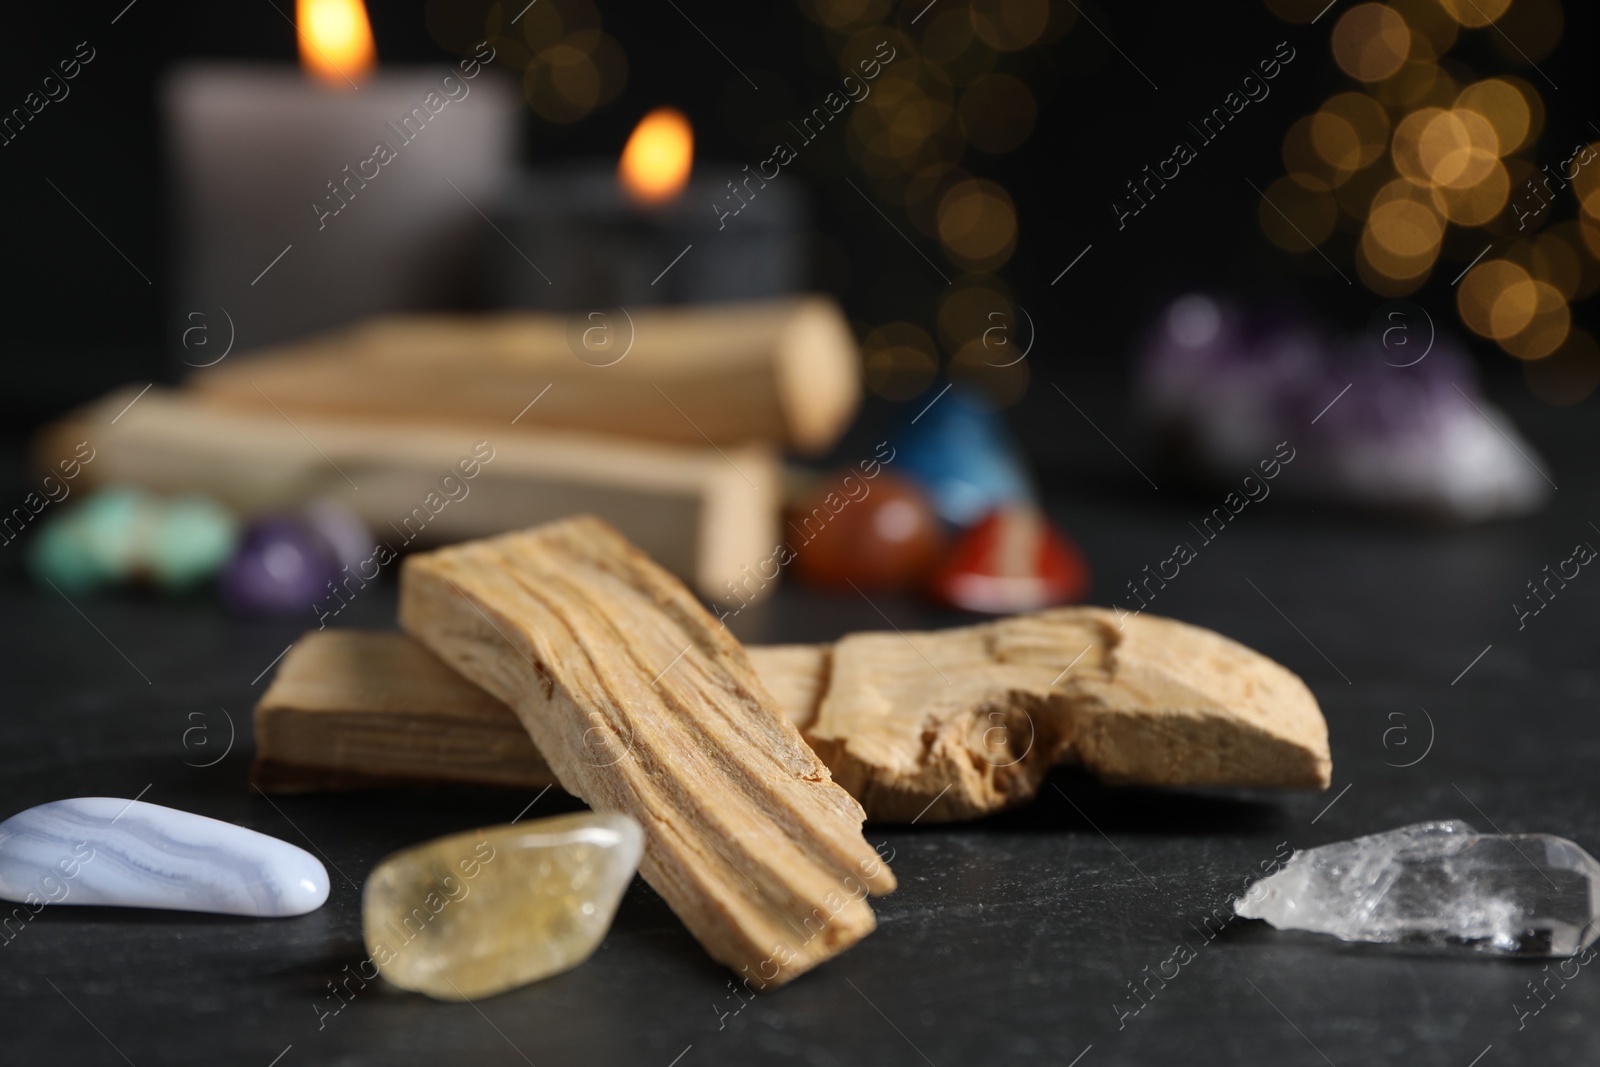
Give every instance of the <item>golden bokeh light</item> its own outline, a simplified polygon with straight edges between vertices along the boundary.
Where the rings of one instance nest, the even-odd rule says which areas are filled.
[[[1482,261],[1470,269],[1457,286],[1457,308],[1462,321],[1473,332],[1485,338],[1497,339],[1491,314],[1502,294],[1511,289],[1532,284],[1533,279],[1523,267],[1506,259],[1497,258]]]
[[[937,161],[918,169],[904,186],[903,199],[912,225],[926,236],[938,238],[938,206],[947,190],[971,178],[967,170]]]
[[[1436,0],[1441,8],[1464,27],[1479,28],[1487,26],[1502,16],[1511,5],[1512,0]]]
[[[1429,279],[1431,262],[1423,259],[1419,270],[1412,264],[1396,261],[1367,238],[1369,234],[1364,232],[1362,240],[1358,241],[1354,258],[1358,276],[1369,290],[1377,294],[1392,298],[1407,296],[1421,287]],[[1375,265],[1368,253],[1375,250],[1384,266]],[[1415,268],[1416,274],[1406,274]]]
[[[1549,283],[1570,303],[1581,289],[1584,280],[1583,257],[1566,241],[1563,232],[1546,232],[1535,237],[1517,241],[1505,253],[1505,257],[1525,269],[1533,279]]]
[[[1258,216],[1263,232],[1273,243],[1290,252],[1305,252],[1322,243],[1332,234],[1338,219],[1337,203],[1329,192],[1311,189],[1285,175],[1272,183],[1258,204]]]
[[[1496,338],[1501,347],[1509,353],[1523,360],[1542,359],[1557,350],[1566,339],[1571,329],[1570,310],[1560,291],[1546,281],[1534,280],[1529,283],[1531,291],[1518,284],[1502,294],[1491,309],[1491,325],[1507,325],[1519,321],[1526,312],[1527,321],[1516,330]],[[1501,310],[1507,304],[1513,305],[1502,317]]]
[[[1456,109],[1468,110],[1482,115],[1492,126],[1498,142],[1500,154],[1505,155],[1517,151],[1528,139],[1531,128],[1532,115],[1528,100],[1520,90],[1509,81],[1496,78],[1471,83],[1457,95]]]
[[[1357,92],[1345,92],[1330,98],[1312,118],[1310,133],[1312,145],[1322,159],[1336,170],[1353,171],[1369,166],[1382,156],[1387,146],[1390,132],[1390,123],[1384,108],[1370,96]]]
[[[1556,224],[1534,238],[1535,246],[1545,265],[1540,275],[1560,288],[1570,301],[1584,300],[1600,291],[1600,257],[1585,254],[1582,224],[1579,220],[1573,219]],[[1571,290],[1563,286],[1571,279]]]
[[[1439,116],[1445,114],[1443,108],[1427,107],[1411,112],[1396,124],[1391,145],[1391,154],[1395,167],[1402,176],[1419,185],[1427,185],[1431,180],[1420,156],[1420,146],[1423,135],[1430,123]]]
[[[877,395],[893,401],[908,401],[924,392],[938,374],[938,360],[932,338],[920,327],[910,322],[891,322],[873,329],[862,342],[864,378],[868,388]]]
[[[1044,32],[1050,20],[1050,6],[1047,0],[971,0],[970,17],[975,34],[993,48],[1002,51],[1018,51],[1037,41]]]
[[[1441,8],[1438,0],[1389,0],[1389,4],[1402,16],[1411,32],[1413,59],[1437,59],[1450,50],[1458,38],[1461,25]]]
[[[960,279],[941,296],[936,317],[936,325],[940,342],[947,351],[956,351],[974,340],[982,340],[996,324],[1012,335],[1017,331],[1014,298],[1003,282],[991,275],[977,275]],[[996,363],[1008,361],[992,357]],[[1008,336],[1008,343],[1015,339]]]
[[[1363,146],[1358,131],[1345,117],[1322,110],[1310,117],[1309,135],[1312,146],[1319,158],[1337,172],[1352,172],[1359,168],[1363,153]]]
[[[920,56],[939,66],[955,85],[967,85],[993,70],[1000,54],[975,34],[971,15],[964,9],[954,9],[930,16],[920,40]]]
[[[1530,278],[1515,281],[1503,288],[1491,303],[1489,311],[1489,336],[1498,340],[1508,338],[1524,329],[1531,324],[1539,307],[1541,283]]]
[[[1369,83],[1387,79],[1400,71],[1411,52],[1411,33],[1403,17],[1391,7],[1377,3],[1361,3],[1346,11],[1333,28],[1331,41],[1334,58],[1341,69],[1352,78]]]
[[[966,269],[984,271],[996,269],[1009,259],[1015,247],[1017,224],[1015,210],[1009,193],[995,182],[972,178],[954,186],[941,199],[938,210],[938,231],[941,242],[953,260]]]
[[[1330,163],[1316,143],[1320,115],[1312,115],[1299,118],[1285,134],[1282,149],[1282,156],[1287,176],[1308,189],[1320,192],[1336,188],[1348,180],[1353,170],[1338,167]],[[1338,129],[1330,123],[1323,122],[1322,136],[1326,140],[1337,140]]]
[[[1394,112],[1421,107],[1447,107],[1452,104],[1459,90],[1453,77],[1431,59],[1409,61],[1396,75],[1372,87],[1373,95],[1385,106]]]
[[[1382,249],[1382,255],[1369,248],[1369,256],[1380,269],[1386,264],[1413,266],[1426,258],[1429,266],[1443,238],[1443,225],[1438,215],[1428,206],[1414,199],[1396,198],[1374,206],[1366,226],[1373,242]],[[1416,271],[1403,269],[1387,272],[1393,277],[1408,277]]]
[[[593,110],[615,99],[626,85],[628,68],[626,56],[617,41],[599,29],[599,14],[587,0],[576,0],[557,10],[553,7],[535,17],[532,12],[545,5],[536,5],[523,20],[522,29],[528,42],[555,40],[520,59],[510,59],[507,65],[522,65],[524,98],[535,113],[551,123],[569,124],[587,117]],[[497,37],[497,48],[501,42],[522,52],[521,42]]]
[[[1445,185],[1435,185],[1430,190],[1433,205],[1437,211],[1451,222],[1461,226],[1483,226],[1495,219],[1505,208],[1510,194],[1510,180],[1506,165],[1495,159],[1482,180],[1468,188],[1457,188]]]
[[[1336,190],[1335,195],[1342,215],[1357,222],[1364,221],[1378,192],[1397,177],[1386,155],[1375,165],[1358,172]]]
[[[1462,109],[1437,112],[1425,125],[1417,141],[1416,158],[1431,183],[1457,189],[1469,188],[1486,179],[1499,157],[1499,143],[1492,126],[1485,117],[1474,111]]]
[[[1592,218],[1600,218],[1600,142],[1579,147],[1570,158],[1570,163],[1565,160],[1558,161],[1551,169],[1558,178],[1570,181],[1575,198],[1579,201],[1581,211]]]

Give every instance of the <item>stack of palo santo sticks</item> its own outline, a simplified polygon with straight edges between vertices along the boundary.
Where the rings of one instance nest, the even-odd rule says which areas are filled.
[[[346,503],[382,536],[420,531],[418,544],[441,544],[527,526],[583,511],[603,517],[703,595],[725,599],[742,566],[767,555],[778,538],[783,449],[817,453],[837,441],[859,405],[859,352],[841,311],[826,297],[804,296],[756,303],[566,315],[534,312],[390,316],[265,351],[229,355],[192,374],[182,389],[127,387],[71,414],[44,433],[41,455],[71,454],[60,444],[89,440],[102,457],[83,473],[88,484],[134,484],[159,492],[205,492],[245,515],[290,508],[310,498],[332,496]],[[459,507],[419,510],[464,454],[493,455]],[[192,358],[223,347],[219,337]]]
[[[401,571],[400,633],[321,631],[308,634],[285,657],[256,710],[257,783],[266,790],[301,790],[418,780],[561,787],[600,811],[626,812],[644,825],[647,846],[640,871],[714,958],[767,986],[784,983],[850,946],[875,927],[867,897],[894,889],[894,875],[861,836],[861,823],[969,820],[1028,800],[1054,765],[1071,761],[1110,781],[1153,785],[1327,788],[1331,769],[1326,723],[1302,680],[1266,657],[1213,632],[1164,618],[1071,607],[932,633],[861,633],[822,645],[744,649],[684,585],[599,518],[582,516],[408,557]]]

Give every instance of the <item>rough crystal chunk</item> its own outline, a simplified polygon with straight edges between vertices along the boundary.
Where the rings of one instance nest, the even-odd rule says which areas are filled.
[[[444,837],[396,853],[383,860],[368,877],[362,897],[365,944],[381,974],[394,985],[446,1000],[470,999],[495,994],[570,969],[589,957],[604,936],[642,855],[643,833],[637,822],[626,815],[586,812]]]
[[[1255,883],[1233,906],[1240,917],[1264,919],[1275,927],[1331,934],[1347,941],[1424,943],[1487,952],[1539,956],[1571,956],[1593,941],[1600,912],[1600,862],[1572,841],[1546,834],[1481,834],[1462,821],[1425,822],[1295,853],[1280,871]]]

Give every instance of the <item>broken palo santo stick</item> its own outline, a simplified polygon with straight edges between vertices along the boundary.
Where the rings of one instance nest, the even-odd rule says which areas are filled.
[[[556,785],[555,776],[513,710],[457,674],[405,633],[330,629],[305,633],[284,659],[255,710],[254,725],[257,754],[251,778],[267,792],[301,792],[414,782],[460,782],[528,788]],[[828,646],[748,647],[755,670],[790,721],[800,728],[815,714]]]
[[[828,689],[804,734],[835,775],[877,821],[971,819],[1032,798],[1052,764],[1075,761],[1110,782],[1163,786],[1249,786],[1327,788],[1331,772],[1327,728],[1314,697],[1298,677],[1267,657],[1214,632],[1169,619],[1142,615],[1122,619],[1102,608],[1067,608],[939,632],[855,634],[834,643]]]
[[[836,784],[767,691],[742,648],[684,588],[602,521],[581,516],[522,532],[410,557],[401,574],[400,624],[461,674],[511,705],[563,786],[598,810],[631,814],[646,827],[646,849],[641,871],[712,957],[763,984],[782,984],[852,945],[876,926],[864,896],[893,890],[894,877],[861,836],[862,808]]]

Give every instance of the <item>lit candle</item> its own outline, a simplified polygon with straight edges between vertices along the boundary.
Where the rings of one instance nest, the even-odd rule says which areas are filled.
[[[509,240],[498,249],[494,296],[504,305],[570,310],[663,303],[705,303],[773,297],[806,288],[805,204],[792,179],[771,181],[752,171],[713,166],[694,176],[693,132],[687,118],[671,108],[659,108],[644,117],[624,147],[618,164],[593,162],[527,174],[500,206]]]
[[[373,73],[376,53],[362,0],[299,0],[297,11],[302,72],[274,66],[231,64],[190,65],[173,72],[165,86],[165,107],[172,150],[179,226],[176,288],[178,316],[226,309],[239,348],[324,329],[367,315],[403,309],[456,306],[476,301],[482,240],[498,241],[484,216],[511,163],[519,101],[514,87],[495,72],[495,52],[486,44],[454,66]]]

